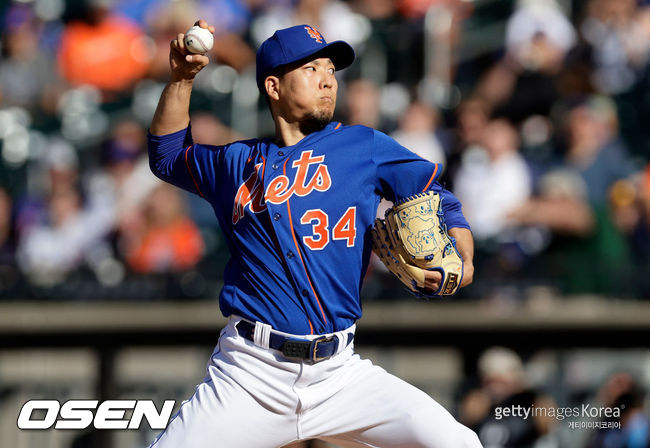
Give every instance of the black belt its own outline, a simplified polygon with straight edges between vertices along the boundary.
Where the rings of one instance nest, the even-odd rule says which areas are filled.
[[[317,362],[328,358],[336,354],[339,346],[339,338],[332,336],[322,336],[312,340],[298,339],[271,332],[269,339],[269,347],[282,352],[287,357],[307,359]],[[236,324],[236,328],[239,335],[251,341],[254,341],[254,334],[255,324],[242,320]],[[354,338],[354,333],[348,333],[345,344],[347,346]]]

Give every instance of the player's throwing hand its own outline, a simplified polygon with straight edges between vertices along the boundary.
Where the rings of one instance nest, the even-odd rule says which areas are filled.
[[[190,53],[185,47],[184,42],[184,33],[179,33],[176,39],[173,39],[170,44],[170,62],[172,81],[191,80],[209,63],[209,59],[207,55]],[[203,20],[199,20],[193,25],[208,29],[212,34],[216,29],[212,26],[208,26],[207,22]]]

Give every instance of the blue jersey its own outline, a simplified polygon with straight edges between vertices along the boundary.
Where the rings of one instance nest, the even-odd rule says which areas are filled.
[[[250,320],[269,324],[276,330],[294,334],[321,334],[344,330],[361,317],[360,291],[371,252],[369,232],[373,225],[379,200],[384,197],[392,201],[428,190],[440,192],[447,226],[469,228],[457,199],[437,182],[442,167],[422,159],[381,132],[362,126],[344,126],[333,121],[320,131],[310,134],[293,146],[278,147],[271,139],[238,141],[224,146],[210,146],[192,143],[190,128],[164,136],[149,136],[149,154],[152,171],[162,179],[205,198],[213,207],[231,254],[224,276],[224,285],[220,295],[220,309],[225,316],[235,314]]]

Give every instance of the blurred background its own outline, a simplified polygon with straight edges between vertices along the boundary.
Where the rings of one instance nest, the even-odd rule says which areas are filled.
[[[168,74],[169,42],[201,17],[216,28],[212,62],[196,79],[191,110],[194,141],[208,145],[273,134],[273,124],[255,84],[255,50],[275,29],[302,23],[315,25],[329,41],[344,39],[356,49],[357,61],[339,75],[338,121],[375,127],[426,159],[444,164],[443,184],[460,198],[476,239],[475,281],[452,300],[418,302],[373,258],[362,292],[365,307],[356,342],[358,351],[431,394],[464,423],[477,431],[485,447],[574,447],[641,448],[650,446],[650,255],[650,99],[650,0],[3,0],[0,13],[0,447],[145,447],[157,432],[144,427],[138,431],[18,431],[16,421],[21,404],[30,399],[153,398],[160,407],[165,399],[184,400],[202,378],[208,357],[224,322],[216,304],[228,253],[209,203],[160,182],[148,170],[145,135]],[[574,429],[564,419],[494,419],[494,407],[508,405],[563,407],[585,404],[622,407],[621,429]],[[299,446],[323,447],[322,441]]]

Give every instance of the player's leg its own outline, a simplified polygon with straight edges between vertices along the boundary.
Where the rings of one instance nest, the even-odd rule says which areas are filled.
[[[367,446],[387,448],[394,447],[459,448],[481,448],[481,444],[475,433],[455,420],[451,414],[425,393],[368,361],[355,355],[350,358],[338,381],[345,381],[345,387],[309,411],[302,419],[303,435],[318,437],[346,447],[360,447]]]
[[[201,383],[192,398],[183,404],[179,412],[170,422],[166,429],[151,446],[151,448],[176,448],[181,447],[212,448],[218,446],[239,448],[258,447],[276,448],[295,438],[295,430],[290,434],[284,429],[296,425],[262,408],[249,394],[234,387]]]
[[[250,347],[224,330],[208,367],[208,374],[203,382],[197,387],[193,396],[181,405],[179,412],[172,419],[165,430],[160,434],[149,448],[177,448],[181,447],[204,448],[213,448],[219,446],[234,448],[276,448],[296,439],[296,425],[295,414],[289,411],[295,410],[295,403],[290,403],[288,398],[278,399],[283,392],[282,378],[259,357],[247,352]]]

